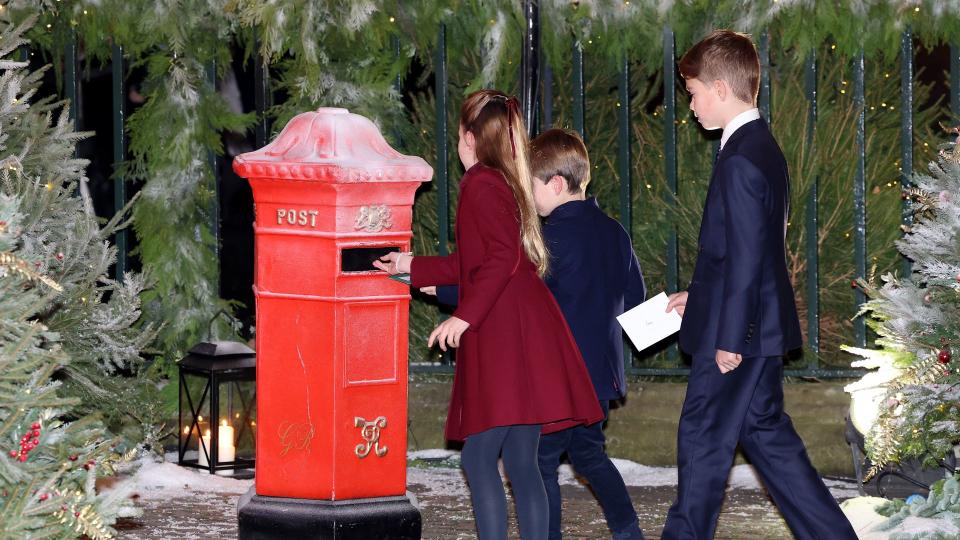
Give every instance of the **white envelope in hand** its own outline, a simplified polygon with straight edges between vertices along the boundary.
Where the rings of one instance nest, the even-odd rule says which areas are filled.
[[[617,317],[618,321],[636,348],[641,351],[675,333],[680,329],[681,317],[675,310],[665,312],[668,302],[667,294],[661,293]]]

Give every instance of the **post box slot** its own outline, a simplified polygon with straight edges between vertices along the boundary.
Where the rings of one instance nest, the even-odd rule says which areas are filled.
[[[394,246],[382,246],[378,247],[368,247],[346,248],[341,249],[341,272],[345,273],[352,272],[368,272],[376,270],[373,266],[373,262],[383,256],[391,252],[397,252],[401,248]]]

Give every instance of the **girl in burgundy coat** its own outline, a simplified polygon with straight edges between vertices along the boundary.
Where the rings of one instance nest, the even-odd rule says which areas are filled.
[[[600,421],[603,417],[587,371],[564,318],[542,278],[546,272],[548,257],[534,206],[527,154],[528,140],[516,99],[494,90],[481,90],[468,96],[461,108],[458,151],[466,172],[461,181],[455,231],[457,251],[446,257],[391,254],[374,265],[390,273],[410,272],[413,286],[459,285],[458,310],[432,332],[427,343],[460,348],[445,433],[449,440],[465,440],[461,459],[470,490],[480,539],[505,539],[507,533],[506,502],[497,463],[501,453],[515,496],[521,536],[524,540],[546,539],[548,528],[547,500],[537,464],[538,435]]]

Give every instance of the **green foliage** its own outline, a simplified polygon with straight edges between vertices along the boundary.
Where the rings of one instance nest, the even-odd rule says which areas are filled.
[[[116,0],[103,2],[76,2],[66,8],[91,57],[108,59],[112,44],[120,44],[131,66],[143,65],[148,73],[142,92],[147,102],[127,120],[132,158],[119,171],[127,180],[143,182],[140,198],[133,209],[134,227],[139,240],[138,254],[154,286],[143,294],[145,321],[160,328],[156,344],[161,353],[154,365],[154,371],[170,375],[175,361],[193,344],[208,337],[227,338],[237,335],[236,320],[216,316],[221,310],[230,314],[233,304],[219,299],[219,273],[213,217],[216,194],[212,167],[213,155],[223,153],[221,133],[231,131],[244,131],[256,119],[250,114],[234,114],[213,87],[213,82],[229,63],[231,38],[237,22],[226,13],[226,2],[179,2],[141,3]]]
[[[927,498],[917,500],[909,504],[900,499],[893,500],[877,508],[878,513],[889,518],[877,526],[878,531],[888,531],[895,528],[909,518],[914,517],[940,519],[960,529],[960,474],[937,482],[933,485]],[[890,540],[946,540],[954,535],[933,531],[921,533],[897,533],[890,536]]]
[[[27,74],[24,64],[10,61],[15,50],[26,42],[20,38],[22,31],[13,32],[5,26],[3,31],[9,34],[3,43],[3,73],[0,77],[0,91],[4,97],[0,109],[0,193],[16,198],[20,219],[14,232],[21,259],[28,261],[35,271],[57,282],[63,291],[30,318],[58,335],[57,341],[71,360],[56,375],[65,382],[64,394],[84,399],[75,408],[77,414],[100,413],[115,420],[117,426],[131,419],[127,414],[129,402],[118,401],[114,389],[124,384],[112,376],[137,374],[143,363],[141,353],[153,339],[156,327],[149,323],[138,325],[141,315],[140,304],[145,282],[143,276],[129,272],[121,282],[109,278],[110,268],[116,256],[116,248],[109,243],[110,236],[125,225],[123,212],[105,224],[95,216],[86,192],[85,161],[74,157],[76,142],[90,134],[74,132],[65,103],[46,98],[34,100],[44,70]],[[130,434],[132,441],[139,442],[158,421],[155,417],[141,426],[139,422]]]
[[[31,20],[18,27],[0,21],[0,232],[0,411],[0,538],[87,537],[97,539],[115,536],[111,526],[119,515],[133,512],[125,493],[97,494],[93,483],[98,475],[112,474],[113,468],[123,458],[114,451],[122,441],[110,435],[94,411],[124,407],[111,397],[81,404],[77,394],[104,391],[102,379],[120,369],[135,370],[140,361],[139,351],[152,336],[132,329],[138,317],[142,279],[130,273],[121,285],[105,277],[115,252],[105,240],[120,224],[115,220],[102,229],[77,192],[87,162],[71,157],[76,140],[85,135],[73,133],[62,103],[43,100],[31,104],[41,73],[25,73],[26,64],[10,60]]]
[[[253,118],[230,113],[204,80],[211,61],[220,69],[228,63],[232,44],[268,63],[272,87],[281,99],[267,111],[278,132],[294,114],[323,105],[345,106],[376,121],[397,148],[426,157],[434,152],[431,95],[408,95],[406,112],[396,85],[417,63],[428,69],[419,83],[428,82],[441,24],[445,26],[450,85],[448,117],[454,127],[459,95],[483,86],[515,90],[523,25],[522,3],[511,0],[279,0],[271,3],[252,0],[16,0],[7,4],[14,13],[40,12],[42,19],[33,36],[56,59],[73,30],[91,61],[105,61],[113,44],[122,46],[130,64],[148,69],[147,104],[128,123],[134,158],[124,169],[130,179],[146,182],[135,216],[143,261],[158,285],[145,298],[146,320],[160,325],[164,370],[194,342],[204,337],[208,320],[226,304],[219,300],[210,211],[213,190],[207,151],[219,152],[222,131],[246,129]],[[960,31],[960,8],[953,2],[933,1],[920,4],[873,0],[854,2],[731,0],[672,2],[660,0],[541,0],[543,58],[555,69],[556,123],[570,125],[570,52],[577,41],[584,50],[587,68],[587,137],[597,166],[594,192],[609,211],[617,208],[615,162],[616,73],[624,57],[630,59],[634,140],[634,235],[649,277],[663,285],[664,224],[676,223],[681,233],[681,269],[690,269],[690,242],[712,152],[706,135],[683,115],[678,130],[682,206],[695,211],[673,213],[663,205],[662,120],[650,108],[658,93],[665,25],[673,31],[677,50],[681,52],[713,28],[728,27],[758,35],[771,33],[774,127],[788,155],[795,183],[794,224],[802,223],[805,196],[814,177],[821,181],[823,351],[832,351],[848,332],[853,293],[843,285],[850,279],[850,188],[854,152],[851,92],[837,94],[848,75],[847,60],[862,49],[868,58],[868,129],[869,251],[879,271],[890,267],[897,256],[886,248],[896,233],[895,191],[885,185],[896,178],[891,160],[873,158],[896,154],[897,113],[877,103],[897,99],[896,77],[879,79],[879,73],[893,69],[903,29],[910,28],[916,38],[928,44],[946,41]],[[813,144],[807,142],[802,115],[792,113],[805,108],[800,63],[814,49],[820,53],[821,112]],[[791,231],[791,268],[797,285],[804,279],[803,230],[795,224]],[[416,233],[435,246],[435,217],[418,209]],[[419,207],[435,208],[435,188],[427,187],[418,200]],[[458,165],[451,151],[451,201],[455,201]],[[934,113],[917,110],[918,133]],[[218,322],[215,335],[228,338],[234,329]],[[421,305],[414,305],[414,320],[435,321],[435,316],[420,317]]]

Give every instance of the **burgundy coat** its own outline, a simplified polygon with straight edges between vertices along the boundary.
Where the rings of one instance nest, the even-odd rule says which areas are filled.
[[[471,324],[460,340],[446,428],[446,439],[457,440],[499,426],[522,424],[542,424],[544,433],[562,430],[578,424],[589,424],[602,420],[603,416],[583,360],[559,307],[524,251],[520,239],[519,207],[501,171],[476,163],[461,180],[455,231],[457,250],[448,256],[417,256],[413,259],[411,278],[413,286],[459,285],[459,304],[453,315]]]

